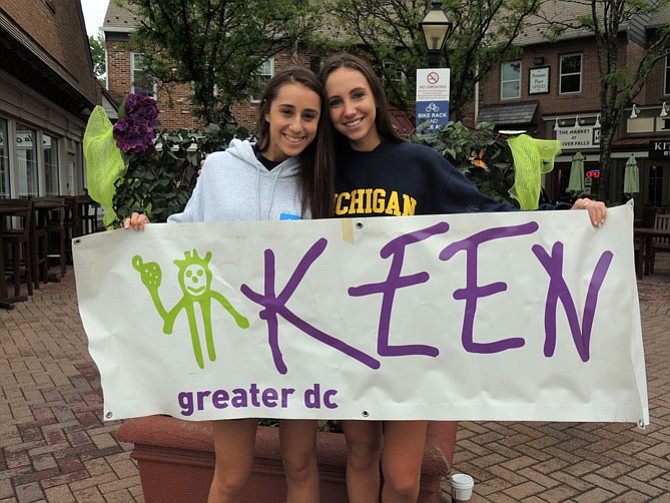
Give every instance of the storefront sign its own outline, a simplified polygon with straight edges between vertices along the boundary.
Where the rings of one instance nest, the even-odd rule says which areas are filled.
[[[670,159],[670,141],[666,140],[659,140],[657,141],[651,141],[649,145],[649,159]]]
[[[530,68],[529,73],[528,94],[545,94],[549,92],[550,80],[550,67],[542,67],[540,68]]]
[[[600,128],[596,128],[592,126],[576,126],[572,127],[557,128],[556,133],[556,139],[561,141],[563,150],[576,149],[580,149],[592,147],[597,147],[600,143]]]

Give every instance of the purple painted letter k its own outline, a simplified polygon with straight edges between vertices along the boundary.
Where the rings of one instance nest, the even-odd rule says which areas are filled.
[[[265,307],[258,315],[268,323],[268,339],[276,369],[282,374],[286,374],[288,370],[283,358],[279,343],[279,325],[278,316],[282,317],[291,324],[306,334],[323,343],[345,354],[371,368],[378,369],[381,365],[376,359],[336,338],[324,333],[301,318],[286,306],[292,295],[296,290],[309,268],[324,251],[327,245],[327,239],[321,238],[315,242],[302,259],[289,279],[284,289],[277,295],[275,291],[276,272],[275,267],[275,256],[271,249],[265,250],[265,294],[255,292],[246,284],[241,286],[242,293],[258,304]]]

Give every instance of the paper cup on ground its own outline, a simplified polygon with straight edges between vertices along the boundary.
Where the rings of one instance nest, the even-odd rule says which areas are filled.
[[[460,503],[469,501],[472,496],[474,484],[474,481],[472,477],[466,474],[459,473],[451,476],[450,480],[452,489],[452,501]]]

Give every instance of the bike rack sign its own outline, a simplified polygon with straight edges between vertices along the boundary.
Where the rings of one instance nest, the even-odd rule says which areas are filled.
[[[446,68],[439,69],[417,69],[416,86],[416,127],[425,122],[429,123],[425,131],[436,129],[441,125],[447,125],[449,120],[450,69]]]

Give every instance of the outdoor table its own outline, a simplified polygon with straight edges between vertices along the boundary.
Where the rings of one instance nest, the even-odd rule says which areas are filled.
[[[0,308],[9,309],[14,309],[14,303],[27,300],[27,296],[23,295],[10,297],[5,278],[5,248],[4,243],[0,243]],[[26,211],[26,207],[17,205],[7,204],[0,204],[0,237],[5,231],[5,225],[6,217],[9,217],[22,214]]]
[[[655,228],[638,227],[633,229],[634,237],[639,244],[636,268],[638,280],[642,278],[643,274],[649,275],[651,268],[651,260],[653,243],[653,239],[659,237],[670,237],[670,230]]]

